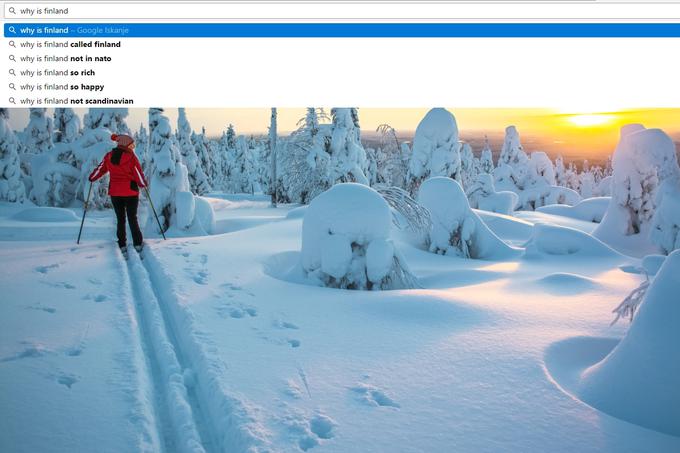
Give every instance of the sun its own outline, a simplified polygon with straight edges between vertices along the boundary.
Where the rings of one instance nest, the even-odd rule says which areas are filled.
[[[574,115],[571,115],[567,118],[570,122],[580,127],[589,127],[601,125],[608,123],[612,121],[614,117],[613,115],[601,114],[578,114]]]

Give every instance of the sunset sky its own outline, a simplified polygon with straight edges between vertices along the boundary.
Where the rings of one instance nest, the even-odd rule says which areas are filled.
[[[541,149],[553,153],[559,152],[584,156],[608,154],[612,152],[616,144],[621,125],[636,122],[651,128],[661,128],[676,140],[680,140],[680,109],[640,109],[594,112],[565,111],[543,108],[504,108],[494,109],[448,108],[456,118],[462,139],[473,141],[483,140],[485,134],[496,141],[507,125],[516,125],[528,152]],[[269,108],[192,109],[188,108],[186,113],[194,130],[200,131],[201,126],[205,126],[209,136],[219,136],[229,123],[233,123],[238,134],[265,133],[269,122]],[[411,134],[428,109],[410,108],[399,109],[359,108],[362,133],[367,134],[375,130],[379,124],[387,123],[394,127],[400,135],[407,136]],[[305,108],[279,108],[279,133],[294,131],[297,122],[305,113]],[[28,109],[11,109],[11,124],[16,129],[22,130],[28,119]],[[134,130],[142,123],[146,124],[147,109],[131,109],[127,124]],[[165,108],[172,125],[176,124],[177,108]],[[85,113],[85,109],[76,109],[81,116]],[[325,109],[330,114],[330,108]]]

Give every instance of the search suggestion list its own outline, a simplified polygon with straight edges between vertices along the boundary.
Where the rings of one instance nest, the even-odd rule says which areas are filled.
[[[135,103],[132,98],[114,96],[116,89],[111,85],[116,79],[108,76],[114,75],[118,72],[115,67],[116,63],[122,63],[123,57],[121,51],[124,45],[123,40],[79,39],[24,39],[6,39],[9,61],[7,79],[9,95],[7,100],[10,105],[32,106],[55,105],[85,106],[92,105],[130,105]],[[35,28],[36,32],[40,35],[40,28]]]

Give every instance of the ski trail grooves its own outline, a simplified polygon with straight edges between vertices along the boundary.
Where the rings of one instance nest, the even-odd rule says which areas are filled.
[[[147,245],[143,253],[145,259],[141,263],[150,277],[151,286],[158,300],[160,309],[164,318],[166,327],[172,336],[180,362],[186,367],[188,379],[192,386],[190,395],[194,402],[194,407],[200,409],[200,427],[204,436],[204,444],[208,439],[216,452],[245,452],[252,453],[273,450],[269,438],[271,434],[265,427],[263,422],[256,418],[257,409],[228,392],[222,380],[226,374],[226,369],[209,338],[198,326],[193,313],[186,305],[176,289],[173,277],[164,270],[162,263],[158,260]]]
[[[164,407],[165,413],[160,416],[161,420],[168,420],[170,424],[170,436],[173,440],[174,451],[186,453],[207,453],[197,428],[187,389],[184,383],[183,370],[176,353],[176,349],[164,320],[161,308],[150,283],[148,274],[136,252],[129,252],[128,265],[129,276],[136,302],[135,304],[140,322],[141,334],[146,341],[148,348],[153,380],[156,389],[164,398]]]
[[[124,366],[133,373],[134,379],[126,383],[123,391],[129,392],[134,395],[135,404],[129,416],[129,421],[136,426],[140,426],[142,433],[137,450],[141,453],[166,452],[167,439],[163,437],[162,418],[165,412],[159,406],[161,402],[157,394],[153,379],[153,373],[150,369],[152,365],[146,352],[148,348],[147,340],[139,326],[139,317],[132,292],[131,282],[127,274],[127,266],[125,261],[112,247],[117,275],[123,276],[119,298],[122,312],[119,328],[131,341],[130,353],[129,359],[125,360]]]

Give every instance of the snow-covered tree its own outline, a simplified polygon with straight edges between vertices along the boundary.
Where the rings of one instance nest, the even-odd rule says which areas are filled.
[[[356,182],[361,184],[368,185],[368,180],[362,169],[366,160],[366,154],[360,139],[360,129],[357,108],[333,108],[331,112],[332,123],[331,127],[329,181],[330,185],[342,182]]]
[[[579,179],[578,170],[574,162],[570,162],[565,171],[564,178],[565,183],[563,187],[565,187],[573,190],[578,191],[580,183]]]
[[[545,152],[536,151],[531,153],[530,157],[529,166],[530,167],[527,175],[528,181],[525,182],[525,186],[548,185],[552,186],[556,184],[555,170],[552,162]]]
[[[567,183],[566,170],[563,159],[562,155],[558,155],[555,161],[555,178],[557,186],[567,187]]]
[[[43,206],[67,206],[76,198],[81,172],[82,163],[76,153],[80,138],[80,120],[72,109],[66,108],[55,109],[54,120],[54,144],[52,148],[45,152],[33,156],[31,160],[31,189],[28,196],[35,204]]]
[[[319,132],[320,120],[321,119],[329,120],[325,112],[322,108],[308,107],[306,110],[306,114],[304,118],[298,121],[298,125],[299,127],[303,121],[304,123],[305,129],[313,136]],[[276,125],[276,117],[274,114],[276,113],[273,109],[272,114],[272,123],[270,123],[270,127]]]
[[[660,129],[647,129],[637,123],[622,127],[620,139],[613,157],[613,170],[612,199],[604,218],[593,234],[606,240],[614,236],[628,236],[642,233],[647,235],[658,204],[657,193],[660,185],[667,181],[677,180],[680,176],[675,146],[671,138]]]
[[[656,207],[651,226],[650,239],[654,244],[658,246],[662,253],[669,254],[675,250],[680,249],[680,180],[673,178],[665,181],[658,190],[656,197]]]
[[[230,154],[234,151],[229,146],[229,142],[227,132],[223,131],[220,139],[213,143],[212,147],[213,167],[213,187],[222,190],[229,190],[228,185],[229,185],[231,158]]]
[[[416,280],[409,271],[403,258],[390,238],[392,216],[388,203],[374,190],[362,184],[350,183],[342,183],[334,186],[314,199],[305,213],[302,230],[301,266],[306,276],[312,283],[329,287],[359,290],[380,290],[410,288],[417,286]]]
[[[146,129],[142,123],[137,131],[134,135],[135,145],[135,152],[139,160],[143,170],[146,175],[148,173],[149,161],[149,157],[148,153],[149,149],[149,137]]]
[[[545,152],[532,152],[528,161],[523,183],[523,187],[515,190],[519,197],[518,208],[524,210],[533,210],[540,207],[551,204],[562,204],[573,205],[581,201],[580,195],[574,190],[556,185],[555,169],[552,162]]]
[[[279,187],[280,195],[279,199],[291,202],[308,203],[317,195],[331,186],[330,166],[331,160],[331,126],[326,124],[319,124],[316,120],[309,121],[311,112],[309,108],[304,122],[287,139],[277,160],[280,164],[281,174]]]
[[[601,179],[597,185],[595,195],[601,197],[607,197],[611,196],[612,190],[612,186],[613,176],[609,175]]]
[[[182,161],[187,168],[190,187],[190,190],[197,195],[203,195],[211,190],[208,180],[199,162],[195,146],[191,139],[192,131],[190,124],[186,116],[186,112],[184,108],[179,108],[176,136]]]
[[[23,133],[24,145],[27,153],[36,154],[40,154],[45,152],[52,148],[53,144],[53,124],[51,119],[46,114],[46,108],[30,108],[29,122]]]
[[[489,211],[507,215],[511,215],[518,201],[518,197],[516,193],[509,191],[505,191],[497,192],[494,187],[493,178],[490,174],[484,173],[480,173],[469,187],[465,191],[469,201],[471,208]]]
[[[429,177],[440,176],[459,178],[461,162],[459,151],[458,134],[458,128],[454,115],[442,108],[434,108],[429,111],[417,126],[414,139],[409,168],[409,174],[408,189],[412,194],[416,193],[421,183]]]
[[[472,184],[477,175],[478,169],[475,163],[475,159],[470,145],[465,142],[460,142],[459,154],[461,159],[460,178],[460,182],[464,189]]]
[[[492,152],[487,137],[485,137],[485,144],[483,149],[481,153],[480,162],[480,173],[493,174],[494,166]]]
[[[151,197],[164,232],[173,227],[180,232],[192,231],[205,234],[210,232],[214,224],[214,216],[211,205],[201,197],[196,197],[190,192],[188,172],[186,166],[182,163],[180,151],[174,136],[168,119],[160,108],[151,108],[149,112],[149,123],[151,132],[150,141],[150,153],[152,173],[150,184]],[[149,215],[147,229],[157,230],[156,219]]]
[[[199,161],[201,167],[208,180],[210,186],[212,183],[213,164],[209,147],[209,141],[206,136],[205,127],[202,127],[201,134],[192,134],[192,142],[194,145]]]
[[[494,173],[496,187],[503,190],[510,190],[518,193],[525,188],[526,180],[530,168],[528,155],[525,152],[521,144],[519,134],[515,126],[507,126],[505,133],[505,137],[499,158],[498,165]]]
[[[590,198],[594,196],[596,190],[596,186],[595,175],[592,169],[585,166],[583,170],[579,175],[579,191],[580,195],[584,198]]]
[[[260,190],[258,166],[258,156],[256,154],[257,150],[249,146],[248,141],[245,136],[237,136],[233,125],[230,124],[220,143],[222,156],[222,166],[223,180],[222,189],[234,193],[253,193]]]
[[[18,150],[19,148],[19,141],[15,133],[9,125],[9,110],[5,108],[0,108],[0,201],[22,202],[26,199],[25,186],[22,180],[22,176]]]
[[[90,183],[88,178],[91,173],[102,160],[107,153],[117,146],[116,142],[111,140],[111,131],[105,127],[99,127],[93,128],[85,127],[82,134],[72,145],[72,149],[75,156],[80,165],[80,171],[79,180],[76,189],[76,198],[85,201],[91,184],[92,186],[89,208],[100,209],[111,206],[108,194],[109,176],[106,175],[94,183]]]
[[[499,159],[499,165],[494,171],[494,179],[496,188],[502,191],[511,191],[517,193],[519,201],[516,209],[525,210],[532,210],[550,204],[565,204],[572,205],[579,202],[581,198],[577,191],[557,185],[556,169],[546,153],[538,151],[527,155],[521,144],[519,134],[514,126],[508,126],[506,130],[505,138]],[[557,174],[561,174],[562,161],[558,158],[559,168]]]
[[[228,126],[227,130],[225,135],[226,145],[228,149],[235,149],[236,145],[236,134],[235,130],[234,125],[230,123]]]
[[[129,114],[129,110],[126,108],[91,108],[84,117],[84,126],[89,129],[96,129],[102,127],[107,129],[116,134],[125,134],[130,135],[131,133],[126,123],[126,119]]]
[[[67,206],[76,197],[77,186],[81,176],[81,171],[75,166],[71,145],[67,143],[60,143],[52,149],[44,153],[34,156],[31,161],[32,175],[32,188],[29,195],[30,200],[38,206]]]
[[[366,156],[366,168],[363,170],[369,182],[369,186],[373,187],[378,184],[380,173],[379,175],[378,164],[379,160],[382,160],[384,154],[381,149],[369,148],[365,148]]]
[[[248,142],[245,136],[239,135],[236,140],[234,155],[231,167],[231,183],[232,191],[236,193],[248,193],[252,194],[261,191],[259,182],[257,150],[249,147]]]
[[[400,143],[395,129],[388,124],[380,124],[376,130],[380,135],[380,144],[379,148],[375,150],[374,158],[375,162],[375,182],[382,185],[405,188],[408,172],[409,155],[403,156],[403,147],[406,146],[409,154],[408,145],[405,143]]]
[[[278,115],[277,108],[273,107],[271,108],[270,123],[268,133],[267,147],[268,151],[270,164],[269,175],[269,183],[268,185],[271,198],[271,205],[276,208],[278,201],[278,148]],[[308,121],[312,122],[316,122],[317,130],[318,132],[318,123],[316,120],[316,111],[312,108],[307,108],[307,116],[309,116],[311,111],[313,118]]]
[[[75,141],[80,134],[81,124],[80,119],[72,108],[54,108],[54,120],[53,124],[54,134],[54,143],[60,143],[64,142],[69,143]]]
[[[209,174],[208,174],[212,189],[215,190],[221,188],[221,179],[222,157],[220,153],[221,150],[220,145],[220,141],[215,139],[211,139],[204,136],[204,140],[208,155],[209,155]]]

